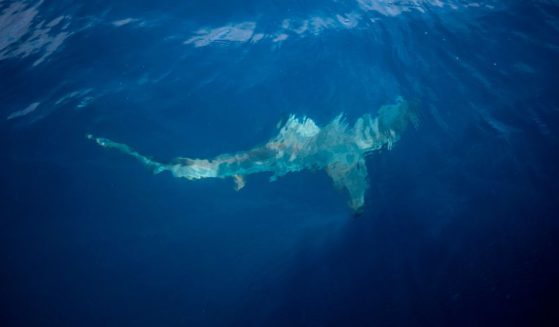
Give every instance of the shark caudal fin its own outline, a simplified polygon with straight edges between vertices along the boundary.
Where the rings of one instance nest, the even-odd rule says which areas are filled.
[[[141,154],[136,151],[132,148],[125,144],[118,143],[106,138],[96,137],[90,134],[87,134],[86,137],[91,140],[92,140],[102,147],[107,148],[115,149],[121,152],[129,155],[135,158],[144,164],[144,165],[153,170],[154,173],[157,174],[168,169],[167,165],[163,164]]]

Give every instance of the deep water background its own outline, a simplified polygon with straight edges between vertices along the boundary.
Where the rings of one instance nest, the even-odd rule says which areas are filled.
[[[0,326],[557,326],[559,322],[559,265],[557,258],[559,223],[559,5],[554,1],[303,1],[119,1],[0,1]],[[301,172],[269,184],[267,175],[248,176],[246,189],[235,193],[232,180],[188,181],[151,173],[131,158],[96,146],[84,136],[90,133],[123,142],[163,161],[179,156],[208,157],[261,144],[276,133],[276,123],[291,113],[310,116],[324,124],[342,111],[351,120],[401,96],[419,103],[421,126],[407,131],[393,150],[374,153],[368,160],[370,185],[363,214],[355,218],[323,172]]]

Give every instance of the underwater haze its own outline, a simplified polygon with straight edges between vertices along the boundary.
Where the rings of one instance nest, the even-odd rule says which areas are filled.
[[[559,18],[559,2],[552,0],[286,0],[282,1],[232,0],[138,1],[0,0],[0,326],[559,326]]]

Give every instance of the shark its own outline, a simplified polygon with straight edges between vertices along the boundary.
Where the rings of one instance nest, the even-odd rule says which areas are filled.
[[[310,117],[292,115],[282,124],[278,124],[278,133],[265,143],[245,151],[221,154],[209,159],[178,157],[168,162],[158,161],[142,154],[126,144],[115,142],[109,139],[89,134],[85,135],[102,147],[118,150],[135,158],[155,173],[170,172],[174,177],[195,180],[210,178],[232,178],[237,191],[246,186],[246,176],[259,173],[271,173],[270,182],[287,174],[307,170],[324,170],[338,189],[347,194],[349,207],[358,214],[365,204],[365,196],[368,186],[366,157],[374,152],[385,148],[390,150],[401,137],[409,125],[417,127],[419,122],[416,106],[411,104],[402,97],[397,97],[393,103],[383,105],[377,110],[376,115],[366,114],[358,118],[352,125],[348,124],[344,114],[340,114],[321,128]]]

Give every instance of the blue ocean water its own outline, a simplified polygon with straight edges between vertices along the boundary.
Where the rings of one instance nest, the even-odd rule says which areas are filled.
[[[0,325],[9,326],[554,326],[559,323],[559,264],[556,260],[559,246],[559,5],[556,1],[364,0],[254,1],[30,1],[0,0]],[[276,124],[290,114],[307,115],[322,125],[344,112],[349,122],[401,96],[417,104],[421,125],[406,131],[394,148],[373,153],[367,160],[369,187],[363,212],[356,217],[322,170],[288,174],[272,184],[266,174],[247,176],[247,187],[236,193],[230,179],[183,180],[166,173],[155,175],[128,156],[98,147],[84,136],[91,133],[120,141],[162,161],[181,156],[205,158],[246,149],[267,141],[277,133]]]

